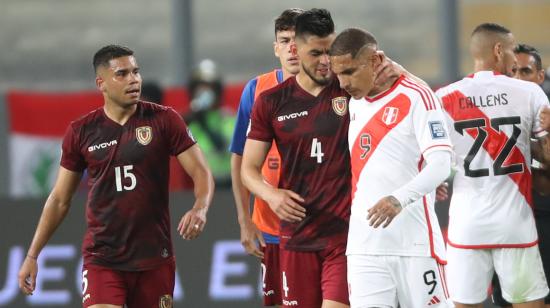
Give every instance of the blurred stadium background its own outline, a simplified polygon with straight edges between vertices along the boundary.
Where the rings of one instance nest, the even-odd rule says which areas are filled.
[[[550,63],[550,0],[415,0],[280,1],[146,0],[95,1],[73,0],[1,0],[0,8],[0,307],[80,307],[80,242],[84,228],[85,186],[76,196],[70,213],[40,257],[41,267],[37,290],[32,297],[24,298],[17,290],[16,275],[35,228],[44,201],[53,181],[58,164],[60,139],[68,122],[102,104],[101,96],[95,90],[91,59],[94,52],[107,43],[125,44],[135,50],[144,81],[158,83],[164,90],[163,103],[173,106],[184,115],[189,111],[188,81],[192,70],[201,59],[213,59],[224,86],[222,101],[223,116],[231,122],[242,88],[247,80],[279,65],[272,52],[273,18],[288,7],[323,7],[331,10],[338,31],[354,25],[374,32],[386,54],[435,87],[451,82],[470,72],[472,64],[467,53],[467,42],[471,30],[481,22],[498,22],[511,29],[519,42],[528,43],[538,48],[546,66]],[[175,300],[176,307],[260,307],[259,267],[256,261],[244,253],[239,242],[239,230],[230,190],[226,187],[217,189],[205,233],[195,242],[186,242],[174,236],[177,253],[178,273]],[[192,204],[192,194],[188,191],[189,182],[177,167],[171,176],[173,222]],[[438,204],[441,225],[446,228],[447,204]],[[219,159],[220,171],[228,170],[227,160]]]

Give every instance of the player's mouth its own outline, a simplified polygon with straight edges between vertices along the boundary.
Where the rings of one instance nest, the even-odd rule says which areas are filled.
[[[288,58],[287,62],[291,65],[299,65],[299,61],[298,57],[291,57],[289,58]]]
[[[320,67],[322,68],[318,68],[317,71],[320,75],[325,76],[329,75],[330,71],[331,70],[327,67]]]
[[[135,88],[127,90],[126,89],[125,94],[132,96],[130,97],[139,97],[140,95],[140,89],[138,88]]]

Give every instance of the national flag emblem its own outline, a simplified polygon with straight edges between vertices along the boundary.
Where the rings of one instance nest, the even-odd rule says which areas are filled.
[[[332,99],[332,106],[335,113],[340,116],[344,116],[346,114],[347,110],[347,98],[343,96],[339,97],[337,97]]]
[[[399,110],[398,108],[394,107],[386,107],[383,114],[382,119],[383,122],[388,126],[396,122]]]
[[[153,136],[152,132],[152,128],[149,126],[144,126],[136,128],[136,138],[140,144],[145,145],[149,144],[151,141]]]

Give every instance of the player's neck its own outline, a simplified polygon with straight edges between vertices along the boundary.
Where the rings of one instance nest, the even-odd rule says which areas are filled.
[[[370,97],[374,97],[384,92],[389,90],[395,83],[399,78],[399,76],[395,77],[392,77],[390,78],[383,84],[373,87],[367,96]]]
[[[283,81],[285,81],[289,78],[295,76],[295,75],[287,71],[283,68],[281,68],[282,74],[283,76],[282,77]]]
[[[325,85],[321,85],[316,82],[311,78],[305,73],[305,72],[301,71],[296,76],[296,80],[299,86],[304,90],[310,94],[315,97],[321,93],[321,92],[325,87]]]
[[[474,72],[487,71],[498,71],[498,69],[496,63],[493,62],[495,61],[488,61],[484,59],[475,59],[474,62]]]
[[[121,125],[124,125],[135,112],[137,108],[137,104],[132,104],[124,106],[119,104],[117,104],[111,101],[106,101],[103,108],[105,113],[108,118],[117,123]]]

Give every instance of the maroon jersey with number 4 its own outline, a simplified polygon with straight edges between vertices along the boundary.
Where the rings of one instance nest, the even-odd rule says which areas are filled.
[[[140,101],[137,105],[137,110],[123,126],[108,118],[102,107],[71,123],[63,140],[61,166],[76,173],[87,170],[89,191],[86,209],[87,227],[82,247],[84,262],[101,265],[114,269],[134,271],[154,268],[173,259],[168,202],[169,159],[170,155],[178,155],[195,144],[182,118],[171,108]]]
[[[299,223],[281,222],[281,242],[286,249],[301,251],[312,251],[321,250],[332,245],[339,244],[346,241],[350,212],[350,197],[351,177],[347,135],[349,123],[349,116],[347,110],[348,94],[340,88],[337,79],[333,79],[316,98],[300,87],[294,77],[261,94],[254,105],[251,120],[251,129],[247,138],[267,142],[276,141],[282,161],[280,188],[291,190],[305,198],[306,217]]]

